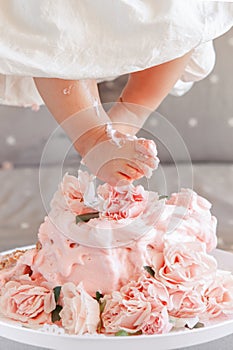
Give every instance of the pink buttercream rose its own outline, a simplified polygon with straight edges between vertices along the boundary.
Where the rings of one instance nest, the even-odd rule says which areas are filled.
[[[89,295],[83,288],[81,282],[77,287],[72,283],[67,283],[62,286],[62,300],[63,308],[60,314],[62,324],[65,329],[68,333],[81,335],[87,333],[92,334],[96,332],[99,321],[99,306],[98,302]]]
[[[93,176],[91,176],[86,172],[79,171],[79,178],[71,175],[65,174],[57,192],[55,194],[51,202],[51,207],[56,210],[68,210],[76,214],[80,214],[94,211],[90,206],[90,204],[93,200],[95,192],[94,189]]]
[[[20,252],[20,250],[17,254],[17,250],[14,254],[14,257],[11,259],[13,260],[11,265],[0,270],[0,288],[4,286],[8,281],[13,280],[17,280],[22,276],[27,275],[32,273],[31,268],[34,258],[36,254],[36,249],[30,249],[24,252]],[[8,256],[3,255],[0,259],[0,260],[4,261]]]
[[[201,314],[205,312],[206,308],[206,306],[202,299],[201,294],[199,293],[195,290],[192,290],[188,291],[177,291],[170,295],[172,305],[172,309],[170,310],[169,311],[169,315],[179,318],[192,318]]]
[[[217,242],[216,230],[217,222],[216,218],[213,216],[211,217],[203,216],[200,214],[196,213],[196,214],[184,219],[181,223],[177,228],[176,232],[180,233],[181,235],[186,236],[192,237],[197,240],[205,244],[207,252],[211,252],[212,250],[216,248]]]
[[[209,319],[225,315],[233,315],[233,275],[228,272],[224,271],[218,270],[216,276],[208,287],[201,291],[203,294],[203,299],[206,305],[206,312],[202,319]]]
[[[149,320],[142,324],[141,329],[142,333],[145,334],[149,335],[167,333],[171,330],[173,326],[172,325],[169,321],[169,316],[166,308],[165,307],[160,311],[153,310],[152,312],[151,312]]]
[[[0,311],[4,316],[20,322],[37,325],[51,322],[51,312],[55,309],[56,305],[53,291],[41,286],[37,286],[29,284],[21,284],[20,282],[10,281],[1,289],[0,304]]]
[[[189,211],[195,211],[199,212],[201,208],[201,210],[209,210],[211,207],[211,203],[207,200],[201,196],[197,195],[197,193],[190,189],[184,189],[183,187],[179,193],[173,193],[170,198],[166,201],[166,204],[171,205],[173,205],[186,208]]]
[[[182,189],[181,192],[172,194],[171,198],[166,201],[166,206],[170,206],[174,207],[172,215],[168,218],[167,223],[167,231],[171,232],[178,233],[184,236],[188,236],[205,244],[208,252],[213,250],[217,244],[216,229],[217,221],[215,217],[210,214],[211,205],[208,201],[193,191],[189,189]]]
[[[159,280],[171,289],[187,291],[191,289],[195,286],[197,282],[204,282],[206,280],[210,280],[216,274],[217,264],[215,259],[207,254],[206,253],[204,245],[198,242],[187,242],[183,243],[178,243],[165,246],[164,252],[154,256],[152,264],[155,270],[156,275]]]
[[[160,333],[164,333],[169,331],[171,327],[167,313],[167,307],[169,304],[169,296],[165,287],[158,281],[152,278],[144,276],[141,276],[138,281],[132,281],[126,285],[118,292],[113,292],[112,295],[105,298],[106,304],[102,317],[103,325],[106,333],[115,333],[122,329],[132,333],[139,331],[149,334]],[[154,326],[151,325],[154,321]]]
[[[122,329],[132,333],[139,331],[146,320],[149,320],[152,309],[152,307],[149,301],[145,301],[145,298],[142,293],[136,292],[133,298],[128,299],[123,297],[120,292],[113,292],[111,296],[105,298],[106,304],[104,311],[102,315],[102,319],[105,333],[115,333]]]
[[[118,187],[113,187],[108,184],[103,185],[98,188],[98,193],[100,201],[100,207],[102,212],[101,216],[109,218],[115,220],[138,217],[145,209],[147,204],[149,192],[145,191],[142,186],[136,186],[130,185]]]
[[[150,301],[154,308],[161,308],[165,306],[169,308],[170,306],[170,299],[168,291],[166,287],[160,282],[151,276],[147,272],[143,271],[141,276],[137,279],[139,280],[129,282],[128,284],[122,287],[120,291],[123,298],[126,300],[134,299],[135,295],[138,295],[138,293],[141,293],[141,298],[144,298],[145,301]]]

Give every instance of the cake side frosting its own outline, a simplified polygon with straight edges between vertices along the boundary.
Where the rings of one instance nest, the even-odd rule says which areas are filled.
[[[3,267],[0,272],[0,308],[2,315],[32,326],[55,323],[71,334],[99,333],[110,334],[132,333],[155,334],[169,332],[172,328],[187,324],[193,326],[199,321],[206,323],[216,317],[228,318],[233,312],[233,279],[232,274],[217,269],[217,261],[209,254],[216,246],[216,218],[210,213],[211,205],[208,201],[189,189],[183,189],[178,193],[173,193],[169,199],[160,198],[156,192],[145,191],[143,187],[130,185],[117,188],[106,184],[99,186],[95,194],[94,178],[80,171],[78,178],[66,174],[51,202],[51,210],[40,227],[38,235],[39,244],[35,248],[18,255],[12,266]]]

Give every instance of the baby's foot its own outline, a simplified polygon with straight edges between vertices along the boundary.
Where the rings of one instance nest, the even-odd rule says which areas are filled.
[[[152,174],[152,171],[157,168],[159,161],[157,157],[157,151],[155,143],[151,140],[148,140],[124,134],[118,131],[112,129],[111,125],[108,125],[103,128],[96,130],[96,132],[91,131],[82,136],[84,144],[86,139],[88,143],[93,145],[83,153],[83,161],[91,171],[93,173],[102,180],[114,186],[121,183],[130,182],[145,176],[149,178]]]

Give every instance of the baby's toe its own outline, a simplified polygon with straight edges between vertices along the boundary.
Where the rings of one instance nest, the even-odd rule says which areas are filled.
[[[140,161],[135,159],[135,164],[136,162],[137,166],[143,174],[145,176],[148,178],[149,178],[153,175],[152,174],[153,169],[149,166],[146,164]]]
[[[156,145],[154,141],[145,139],[144,138],[140,138],[136,140],[135,141],[135,150],[139,152],[150,156],[155,157],[157,156],[157,150]]]
[[[154,157],[154,158],[141,153],[137,153],[135,156],[135,159],[148,166],[154,170],[157,169],[159,163],[159,159],[156,157]]]
[[[144,172],[138,167],[136,163],[130,163],[132,162],[128,163],[127,163],[125,168],[125,172],[132,180],[136,180],[144,176]]]

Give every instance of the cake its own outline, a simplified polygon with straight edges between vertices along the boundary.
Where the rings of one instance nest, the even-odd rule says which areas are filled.
[[[191,189],[184,189],[168,198],[151,191],[146,191],[141,185],[137,186],[130,184],[119,187],[113,187],[108,184],[100,185],[95,192],[95,178],[87,173],[79,171],[78,177],[66,174],[51,202],[51,210],[39,228],[38,242],[34,248],[2,256],[0,263],[0,316],[17,321],[29,327],[40,327],[55,324],[69,334],[101,334],[118,336],[136,334],[159,334],[183,327],[191,328],[207,325],[211,320],[232,318],[233,310],[233,277],[230,272],[219,270],[215,258],[209,254],[216,246],[216,219],[210,212],[211,204]]]

